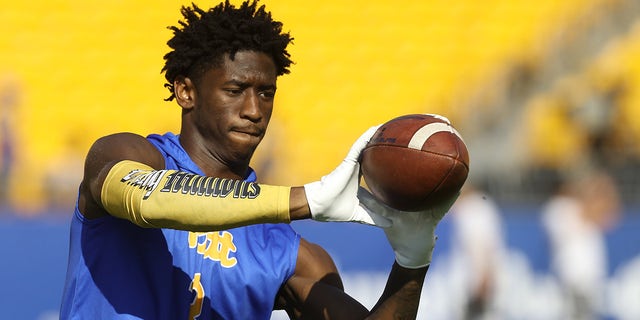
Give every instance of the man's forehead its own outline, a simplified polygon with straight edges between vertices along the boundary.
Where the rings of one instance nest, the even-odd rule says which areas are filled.
[[[264,53],[251,51],[241,51],[236,53],[232,60],[227,54],[221,64],[217,69],[229,77],[239,81],[246,80],[253,78],[266,80],[267,79],[274,79],[277,77],[275,64],[272,58],[268,55]]]

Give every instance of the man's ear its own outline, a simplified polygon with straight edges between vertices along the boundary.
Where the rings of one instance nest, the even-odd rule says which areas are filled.
[[[174,81],[174,94],[177,101],[180,106],[184,109],[192,109],[195,103],[196,90],[195,85],[191,79],[187,77],[179,76]]]

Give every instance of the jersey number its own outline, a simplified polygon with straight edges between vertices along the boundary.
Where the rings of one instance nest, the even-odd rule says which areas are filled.
[[[201,314],[203,303],[203,299],[205,295],[203,287],[201,283],[201,274],[196,272],[191,283],[189,291],[195,292],[193,300],[190,306],[189,315],[189,320],[194,320]]]

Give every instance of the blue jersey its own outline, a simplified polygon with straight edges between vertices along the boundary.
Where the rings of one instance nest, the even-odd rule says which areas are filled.
[[[126,220],[108,216],[90,220],[84,218],[76,206],[71,225],[69,260],[59,319],[270,319],[277,291],[294,272],[300,237],[288,224],[261,224],[215,232],[192,232],[169,229],[141,228]],[[147,138],[164,154],[167,169],[174,169],[203,175],[180,145],[176,135],[168,133],[164,135],[151,135]],[[256,180],[253,170],[246,180]]]

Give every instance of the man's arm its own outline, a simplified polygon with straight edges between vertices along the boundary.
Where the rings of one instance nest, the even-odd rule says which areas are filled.
[[[281,287],[277,297],[275,309],[284,309],[291,319],[364,319],[369,312],[363,305],[344,292],[343,283],[336,267],[330,255],[320,246],[301,239],[294,275]]]
[[[303,239],[300,246],[295,273],[280,290],[275,308],[286,310],[291,319],[347,319],[351,320],[362,319],[415,319],[417,313],[422,287],[428,267],[416,269],[408,269],[394,263],[384,291],[378,302],[371,311],[345,292],[338,271],[331,258],[324,249]]]
[[[371,224],[383,224],[388,221],[383,218],[377,219],[360,205],[356,195],[359,182],[359,155],[375,131],[371,127],[353,145],[347,156],[336,169],[318,181],[307,184],[303,187],[268,186],[252,182],[196,175],[192,173],[164,169],[164,159],[151,143],[141,136],[130,134],[118,134],[99,139],[92,147],[87,157],[84,180],[81,186],[80,210],[87,218],[94,218],[108,214],[131,221],[141,227],[173,228],[194,231],[212,231],[259,223],[276,222],[287,222],[291,220],[311,218],[322,221],[352,221]],[[210,214],[213,207],[217,214]]]
[[[369,192],[361,188],[357,194],[364,207],[390,220],[392,225],[384,229],[388,240],[394,251],[395,259],[384,290],[379,300],[370,312],[363,306],[343,291],[342,285],[325,281],[329,274],[339,276],[330,258],[323,249],[312,250],[310,255],[306,250],[300,249],[295,274],[280,291],[281,301],[287,302],[284,307],[292,318],[317,319],[416,319],[422,289],[431,259],[432,252],[435,244],[435,228],[457,198],[447,199],[438,205],[419,212],[402,212],[386,206],[375,199]],[[307,266],[316,266],[315,272],[310,272]]]
[[[117,217],[129,220],[137,225],[145,227],[171,228],[195,231],[208,231],[264,222],[289,222],[289,205],[290,187],[266,186],[227,179],[199,176],[188,173],[165,169],[164,159],[158,150],[144,137],[129,133],[120,133],[98,139],[91,148],[86,158],[84,178],[80,188],[80,210],[86,218],[97,218],[108,214]],[[303,192],[296,190],[293,202],[296,206],[296,219],[310,216]],[[233,186],[252,197],[256,195],[257,200],[247,200],[243,193],[239,198],[233,191],[229,193],[227,189]],[[207,214],[215,207],[220,214]],[[192,189],[197,179],[199,190]],[[187,190],[187,179],[191,179]],[[240,212],[247,216],[239,215],[235,212]]]
[[[118,162],[124,160],[133,160],[153,168],[160,169],[164,168],[164,160],[162,156],[156,148],[142,136],[131,133],[119,133],[100,138],[93,144],[88,153],[85,161],[84,176],[80,186],[79,207],[81,213],[89,219],[101,217],[109,214],[103,207],[101,201],[101,192],[104,181],[111,168]]]
[[[378,302],[372,309],[372,315],[366,319],[416,319],[422,289],[426,275],[428,270],[428,266],[416,269],[410,269],[401,266],[395,261],[389,276],[383,293]]]

